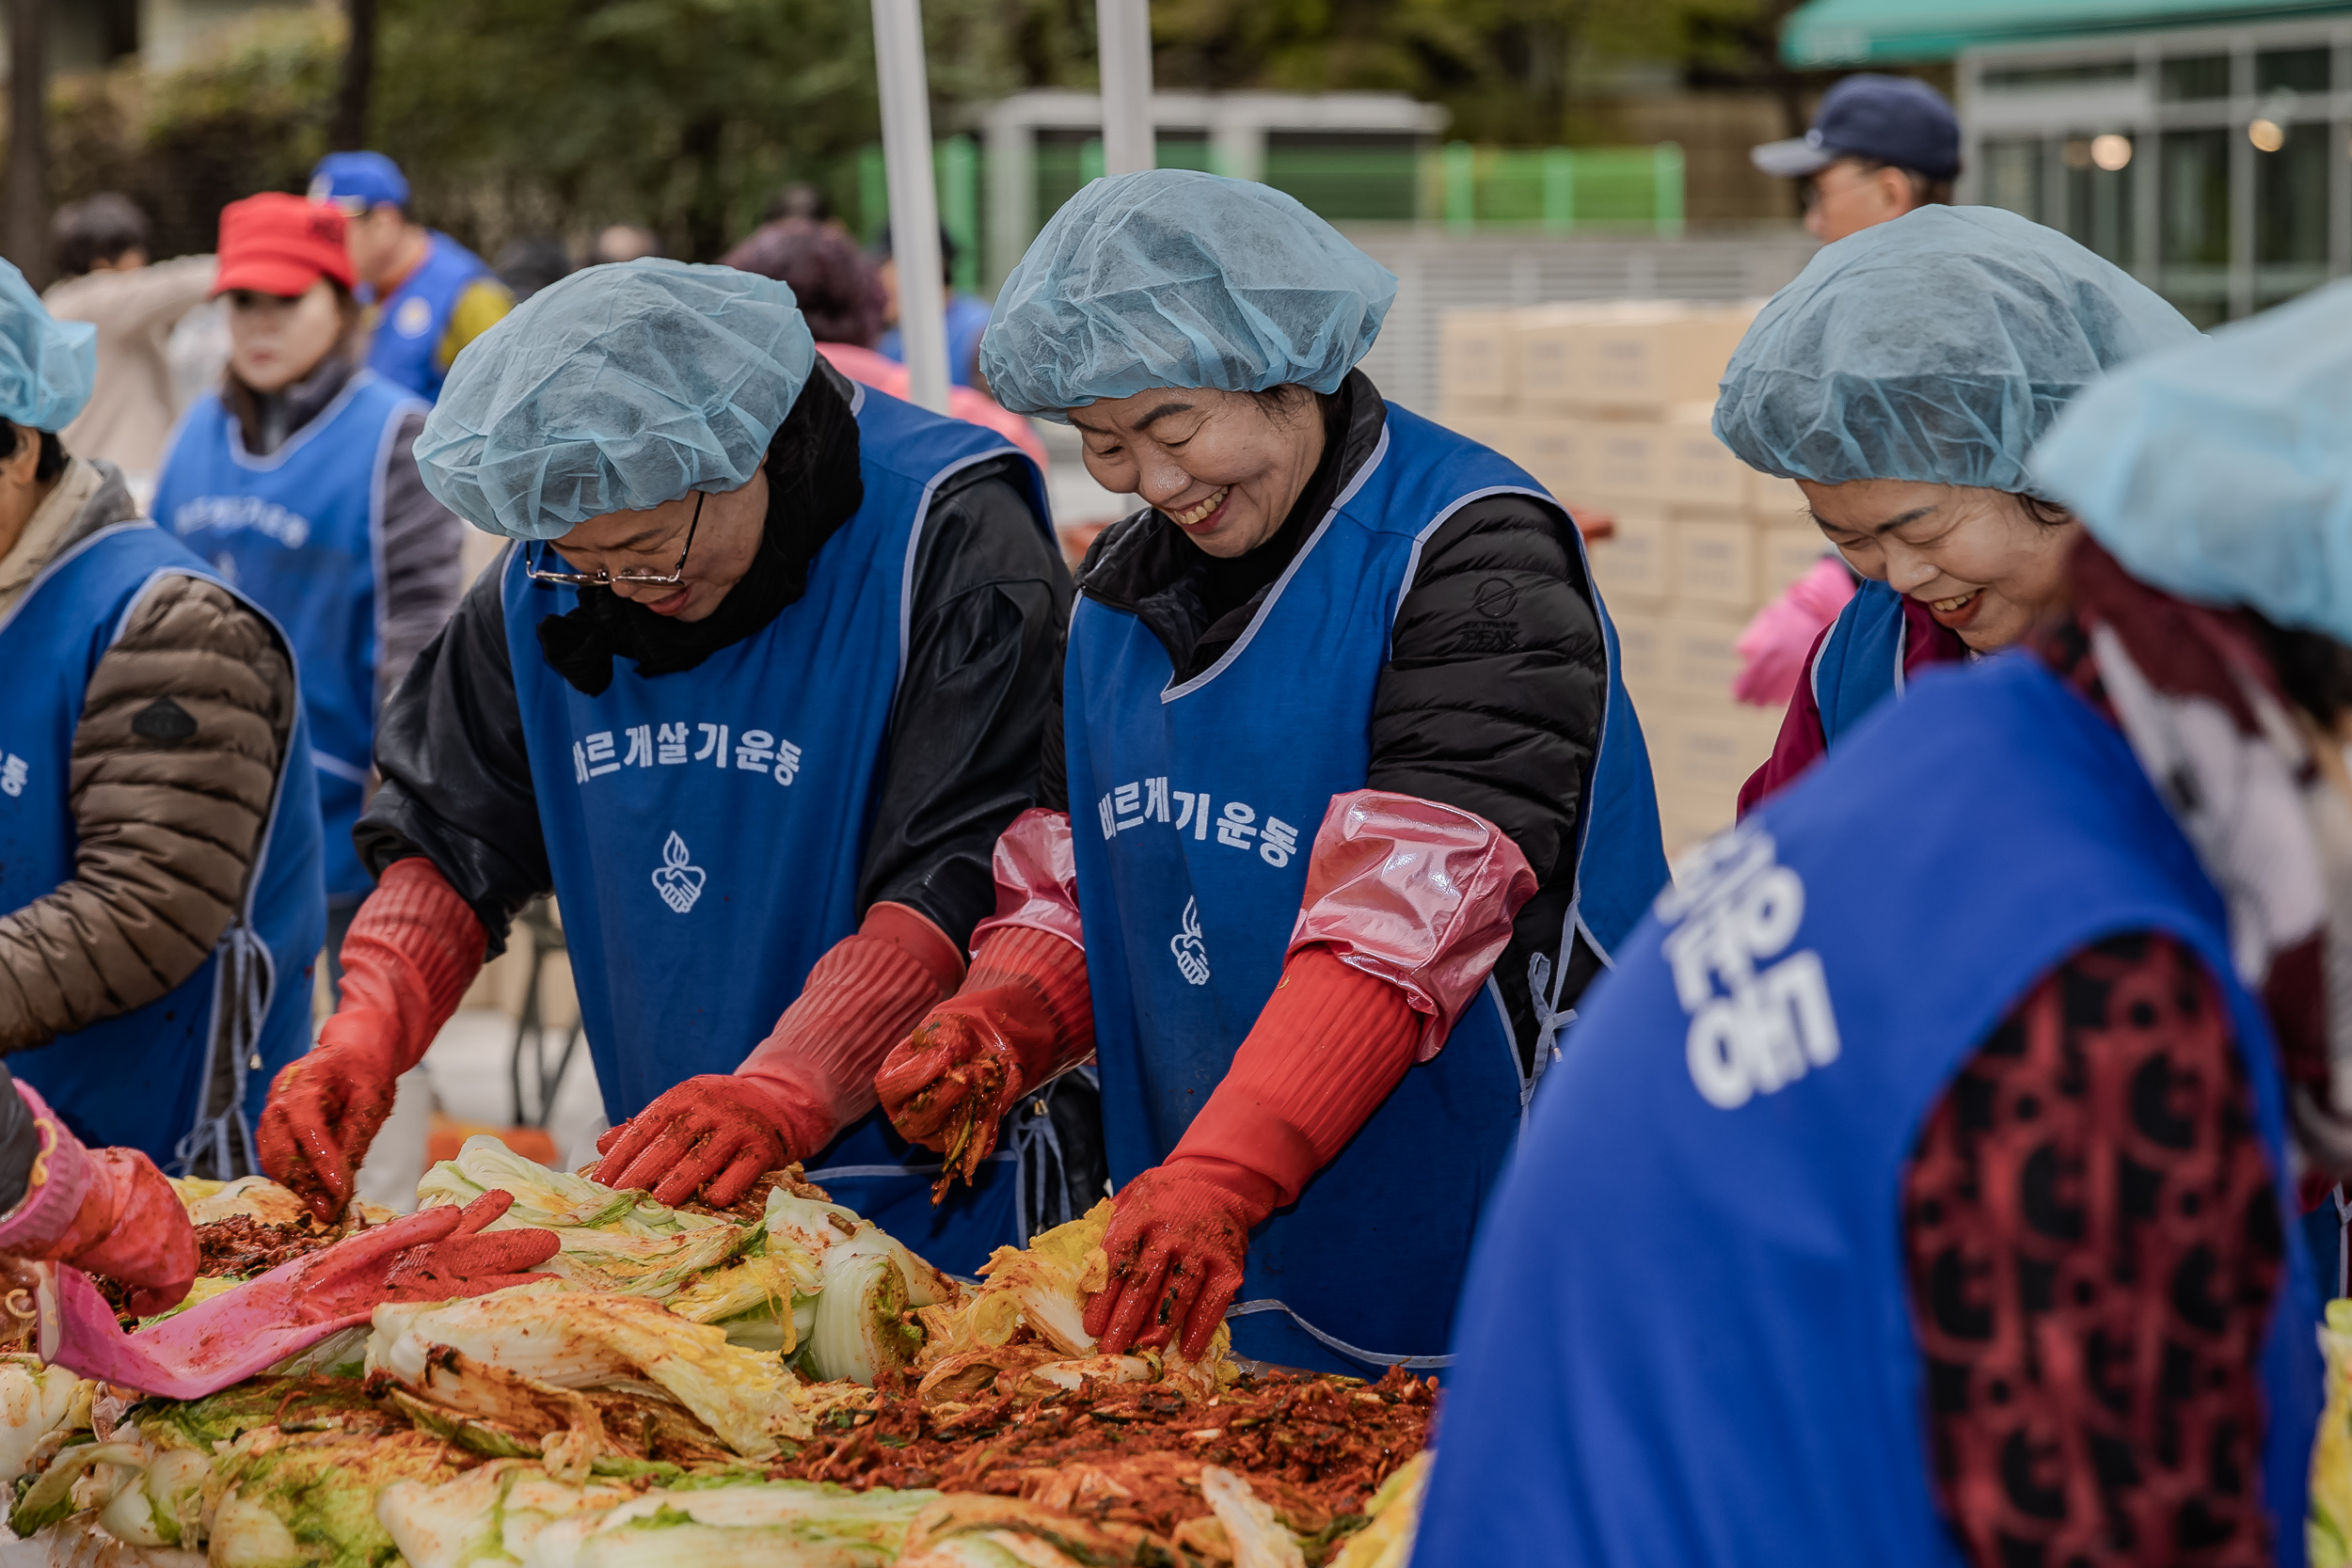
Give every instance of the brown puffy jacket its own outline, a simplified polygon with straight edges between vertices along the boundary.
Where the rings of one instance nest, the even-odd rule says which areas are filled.
[[[0,1053],[35,1047],[157,1000],[188,978],[211,953],[240,908],[287,750],[298,699],[292,660],[270,624],[222,588],[200,579],[174,577],[159,579],[137,603],[88,683],[71,758],[69,800],[79,836],[73,876],[53,892],[0,917]],[[101,483],[56,540],[52,558],[98,529],[137,515],[119,473],[99,465]],[[76,459],[85,489],[90,470]]]

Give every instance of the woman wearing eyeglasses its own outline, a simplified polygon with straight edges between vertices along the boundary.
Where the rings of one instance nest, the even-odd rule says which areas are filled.
[[[1070,589],[1045,521],[1038,470],[994,434],[855,387],[824,365],[785,284],[729,269],[649,261],[584,271],[536,294],[458,358],[417,450],[426,484],[473,525],[519,541],[474,587],[387,711],[376,751],[385,784],[359,827],[360,852],[381,880],[353,927],[343,1003],[313,1053],[278,1078],[261,1130],[264,1167],[331,1214],[389,1104],[393,1077],[418,1057],[522,904],[550,891],[560,898],[583,1018],[610,1121],[599,1180],[723,1207],[792,1160],[941,1266],[969,1271],[1016,1232],[1009,1165],[934,1212],[930,1180],[873,1109],[875,1068],[896,1039],[960,981],[971,928],[993,908],[991,847],[1031,798]]]
[[[421,399],[365,369],[366,336],[338,208],[275,192],[230,204],[222,212],[215,297],[226,297],[232,351],[221,390],[194,406],[176,432],[157,483],[152,515],[283,626],[297,657],[324,833],[330,966],[369,882],[350,838],[366,796],[377,710],[420,650],[447,619],[460,591],[460,524],[421,484],[410,454],[427,410]]]

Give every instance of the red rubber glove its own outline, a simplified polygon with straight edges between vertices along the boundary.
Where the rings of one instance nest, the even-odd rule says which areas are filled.
[[[553,1276],[526,1272],[559,1250],[558,1235],[543,1228],[482,1233],[511,1206],[513,1195],[492,1191],[462,1209],[437,1207],[357,1234],[211,1298],[160,1323],[126,1336],[88,1283],[72,1270],[58,1271],[58,1341],[43,1350],[50,1359],[85,1375],[179,1401],[200,1398],[249,1377],[343,1328],[365,1323],[376,1306],[387,1301],[435,1301],[469,1296]]]
[[[874,1083],[882,1106],[901,1135],[947,1158],[935,1200],[958,1173],[968,1181],[997,1144],[1002,1118],[1025,1094],[1091,1053],[1095,1043],[1084,952],[1061,937],[1031,927],[1006,926],[984,935],[961,991],[934,1008],[888,1056]]]
[[[325,1221],[334,1221],[350,1199],[356,1172],[392,1106],[397,1077],[417,1065],[483,965],[487,939],[477,916],[428,860],[418,857],[396,862],[358,910],[342,948],[343,978],[340,1008],[324,1025],[318,1044],[278,1074],[257,1130],[258,1153],[265,1173],[294,1192]]]
[[[674,1206],[697,1196],[716,1208],[739,1199],[762,1174],[814,1155],[847,1123],[873,1107],[875,1069],[886,1050],[940,997],[953,990],[963,968],[952,942],[927,918],[903,905],[874,905],[859,932],[840,942],[819,960],[771,1035],[734,1072],[688,1078],[597,1141],[602,1160],[592,1178],[612,1188],[648,1190],[658,1202]]]
[[[1139,1174],[1115,1196],[1113,1219],[1105,1239],[1110,1282],[1087,1306],[1084,1325],[1106,1354],[1123,1354],[1134,1344],[1154,1349],[1181,1334],[1182,1354],[1192,1360],[1202,1355],[1240,1285],[1251,1229],[1296,1196],[1379,1107],[1413,1062],[1425,1022],[1398,986],[1348,965],[1324,946],[1294,950],[1280,981],[1219,1085],[1164,1164]]]
[[[191,1223],[169,1183],[144,1152],[121,1148],[88,1148],[65,1126],[36,1090],[20,1081],[13,1087],[31,1113],[40,1149],[32,1162],[24,1196],[0,1221],[0,1251],[29,1260],[69,1263],[129,1286],[125,1303],[135,1314],[147,1317],[166,1310],[184,1297],[194,1278],[199,1255]]]

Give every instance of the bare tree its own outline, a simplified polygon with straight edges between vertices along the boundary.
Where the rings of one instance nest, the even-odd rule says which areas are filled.
[[[46,283],[51,276],[45,124],[47,0],[9,0],[9,129],[5,212],[5,250],[37,289]]]
[[[373,75],[377,13],[376,0],[346,0],[348,40],[330,137],[334,150],[357,150],[364,148]]]

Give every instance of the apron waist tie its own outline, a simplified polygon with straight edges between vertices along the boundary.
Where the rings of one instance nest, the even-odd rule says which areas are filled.
[[[258,1154],[243,1107],[249,1065],[259,1045],[273,990],[273,959],[268,948],[249,924],[241,919],[230,927],[217,947],[213,1025],[207,1045],[196,1123],[174,1148],[174,1170],[182,1175],[191,1174],[206,1159],[219,1180],[259,1171]],[[227,1052],[230,1087],[225,1105],[212,1109],[222,1053]]]

